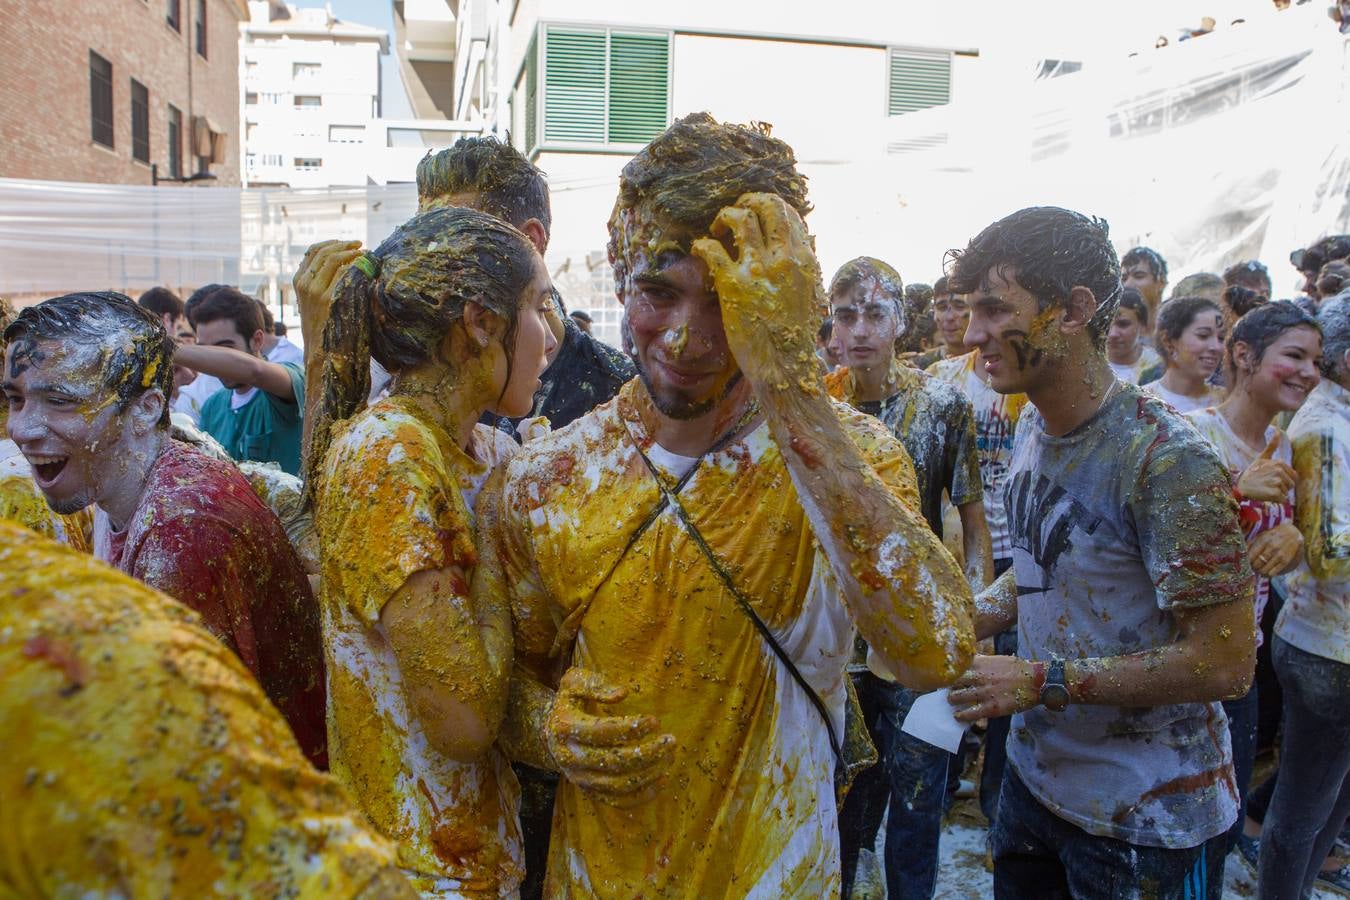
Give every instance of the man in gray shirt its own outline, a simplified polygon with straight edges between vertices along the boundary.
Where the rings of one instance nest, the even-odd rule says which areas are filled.
[[[1219,700],[1245,694],[1254,669],[1253,579],[1226,473],[1207,444],[1172,409],[1113,377],[1102,349],[1122,285],[1105,223],[1059,208],[1021,210],[988,227],[958,256],[949,282],[972,297],[967,345],[978,347],[995,391],[1026,394],[1032,406],[1020,421],[1005,490],[1014,566],[978,599],[977,635],[994,635],[1016,621],[1022,636],[1017,656],[979,657],[949,694],[958,719],[966,721],[1013,713],[1006,772],[992,840],[998,898],[1108,896],[1205,897],[1222,883],[1222,848],[1205,846],[1233,822],[1238,811],[1228,728]]]

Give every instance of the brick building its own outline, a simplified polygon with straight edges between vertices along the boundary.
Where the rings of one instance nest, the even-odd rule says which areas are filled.
[[[4,59],[4,74],[0,81],[0,177],[151,185],[153,164],[161,181],[209,172],[220,187],[240,184],[239,86],[239,23],[248,19],[247,0],[68,0],[42,5],[29,0],[0,0],[0,59]]]

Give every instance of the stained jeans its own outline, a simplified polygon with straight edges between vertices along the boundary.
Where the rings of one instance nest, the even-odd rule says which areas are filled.
[[[1247,695],[1237,700],[1224,701],[1222,705],[1228,718],[1235,776],[1239,793],[1240,805],[1239,817],[1226,836],[1225,851],[1233,849],[1241,833],[1247,808],[1255,762],[1259,709],[1257,686],[1254,682]]]
[[[950,754],[899,730],[918,693],[865,672],[852,675],[868,728],[878,749],[880,763],[857,777],[840,813],[843,897],[848,898],[856,872],[859,849],[872,847],[883,816],[889,811],[885,840],[884,865],[888,897],[894,900],[930,900],[935,890],[938,866],[938,850]]]
[[[1296,900],[1309,895],[1318,871],[1350,813],[1350,665],[1300,650],[1276,635],[1272,649],[1275,667],[1284,693],[1279,777],[1263,825],[1259,864],[1258,895],[1263,900]]]
[[[994,895],[997,900],[1058,900],[1062,898],[1133,898],[1143,896],[1165,900],[1199,900],[1213,894],[1212,880],[1222,876],[1222,858],[1214,840],[1194,848],[1174,850],[1137,845],[1089,833],[1050,812],[1034,798],[1011,767],[1005,772],[992,839],[994,866]]]

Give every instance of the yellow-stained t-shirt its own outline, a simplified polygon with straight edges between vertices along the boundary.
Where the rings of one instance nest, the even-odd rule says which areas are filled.
[[[406,700],[397,660],[382,631],[379,618],[384,605],[415,573],[457,566],[464,572],[465,584],[449,585],[448,602],[464,602],[477,558],[469,506],[492,466],[516,448],[510,437],[483,425],[475,429],[472,459],[442,429],[421,420],[400,397],[387,397],[356,415],[335,440],[326,458],[316,518],[321,542],[321,603],[329,688],[328,726],[330,770],[350,789],[377,830],[398,843],[400,865],[416,886],[429,896],[496,896],[515,892],[524,873],[517,812],[519,788],[508,764],[496,749],[471,764],[455,761],[434,750]]]
[[[562,781],[555,810],[546,889],[547,895],[619,897],[838,896],[839,854],[833,780],[835,760],[820,716],[667,508],[625,554],[630,536],[659,501],[658,489],[634,447],[641,444],[672,484],[692,460],[668,454],[646,435],[636,405],[650,400],[635,380],[613,401],[551,436],[528,445],[508,464],[501,494],[502,524],[491,536],[504,569],[501,587],[512,601],[518,666],[553,688],[568,664],[593,670],[629,694],[603,710],[608,715],[654,715],[676,742],[670,774],[650,793],[617,807]],[[842,736],[845,668],[855,634],[828,562],[817,545],[783,459],[765,424],[704,460],[679,497],[703,536],[825,704]],[[882,480],[913,510],[919,509],[915,475],[906,451],[877,421],[836,403],[843,425]]]
[[[31,468],[13,440],[0,440],[0,519],[7,519],[87,553],[93,521],[88,509],[70,516],[59,515],[51,509],[33,478]]]
[[[394,866],[394,848],[370,830],[340,785],[308,765],[288,727],[234,654],[202,627],[196,613],[93,559],[5,522],[0,524],[0,743],[0,895],[23,897],[353,897],[370,887],[378,898],[414,896]]]

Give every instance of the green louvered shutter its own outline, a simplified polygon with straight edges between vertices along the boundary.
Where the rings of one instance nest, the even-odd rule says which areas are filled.
[[[922,109],[946,104],[950,101],[951,81],[951,57],[949,53],[912,50],[891,50],[890,57],[888,104],[888,115],[895,116]]]
[[[605,140],[606,33],[602,31],[587,31],[549,27],[545,33],[544,74],[544,138],[546,142],[603,144]]]
[[[612,143],[646,143],[662,132],[668,123],[669,39],[665,34],[612,33],[610,37],[610,74],[608,140]]]

